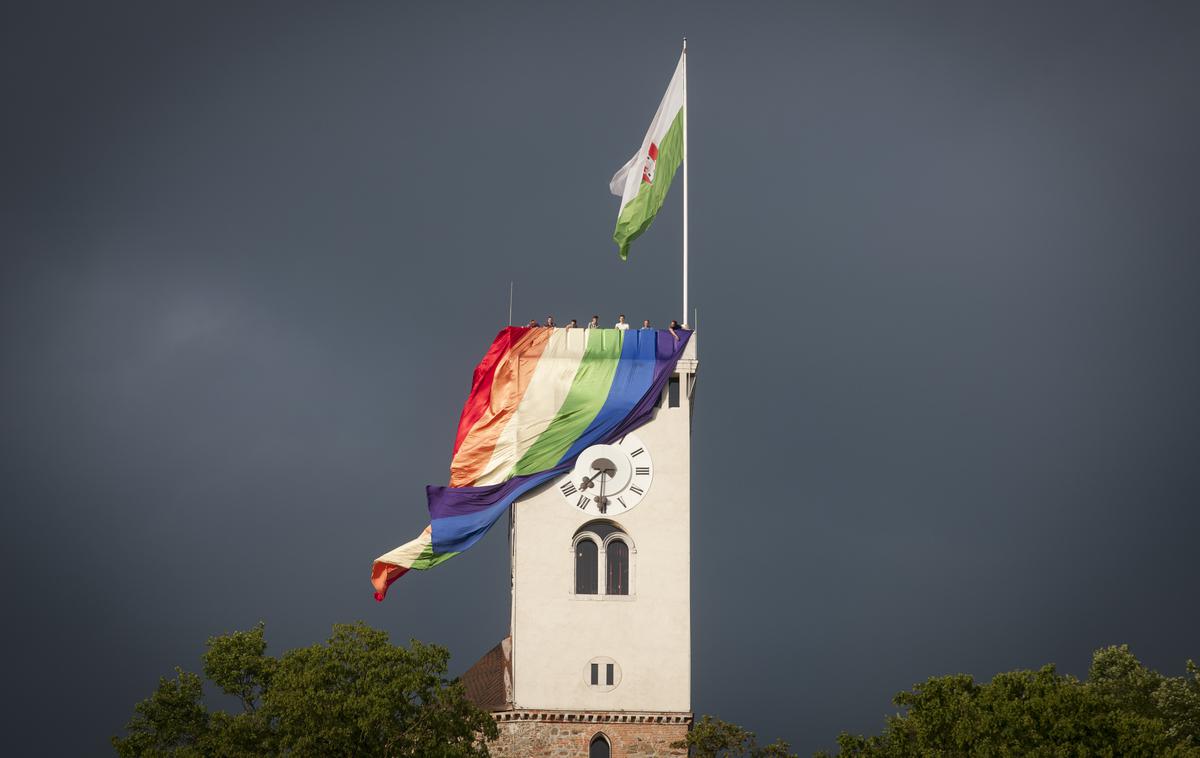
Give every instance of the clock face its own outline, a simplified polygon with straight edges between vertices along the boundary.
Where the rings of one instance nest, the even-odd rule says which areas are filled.
[[[591,515],[611,515],[623,513],[639,504],[650,489],[654,469],[649,451],[634,434],[628,434],[617,443],[597,445],[588,448],[581,453],[573,469],[556,483],[560,495],[569,505]]]

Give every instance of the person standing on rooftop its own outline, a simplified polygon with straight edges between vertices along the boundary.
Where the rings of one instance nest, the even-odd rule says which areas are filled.
[[[545,326],[551,328],[555,327],[553,316],[547,316]]]
[[[677,330],[684,328],[680,324],[677,320],[673,319],[672,320],[667,330],[672,334],[676,341],[679,341],[679,336]]]
[[[531,319],[527,325],[527,327],[538,327],[541,325],[535,320],[537,319]]]
[[[593,315],[589,323],[586,328],[593,329],[600,328],[598,315]]]
[[[643,326],[642,324],[641,330],[645,330],[650,329],[652,328],[648,319],[644,319],[643,322]]]
[[[613,327],[619,330],[624,331],[628,330],[630,326],[625,320],[625,314],[620,314],[616,323]]]
[[[578,328],[577,319],[571,319],[569,323],[566,325],[565,329],[569,331],[574,328]]]

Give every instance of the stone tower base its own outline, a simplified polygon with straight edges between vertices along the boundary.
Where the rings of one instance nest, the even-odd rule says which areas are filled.
[[[524,710],[507,710],[493,713],[501,736],[495,741],[488,743],[490,754],[498,758],[588,758],[591,741],[598,734],[603,734],[611,745],[611,758],[675,758],[688,756],[686,749],[671,749],[670,743],[685,739],[692,721],[692,713],[608,712]]]

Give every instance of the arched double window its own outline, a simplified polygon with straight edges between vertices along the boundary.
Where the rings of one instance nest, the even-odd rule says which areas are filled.
[[[627,596],[631,594],[631,562],[632,544],[629,538],[617,524],[606,520],[588,522],[578,530],[573,541],[575,586],[574,591],[576,595],[622,595]]]

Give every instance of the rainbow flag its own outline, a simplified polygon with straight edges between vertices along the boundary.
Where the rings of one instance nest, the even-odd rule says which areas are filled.
[[[677,329],[678,340],[667,330],[572,329],[524,327],[508,327],[500,331],[475,371],[471,390],[461,414],[451,465],[449,486],[427,486],[430,524],[416,539],[377,558],[371,570],[376,599],[382,601],[391,583],[410,570],[429,569],[473,546],[522,494],[570,470],[580,452],[594,444],[613,442],[648,421],[692,333]]]

